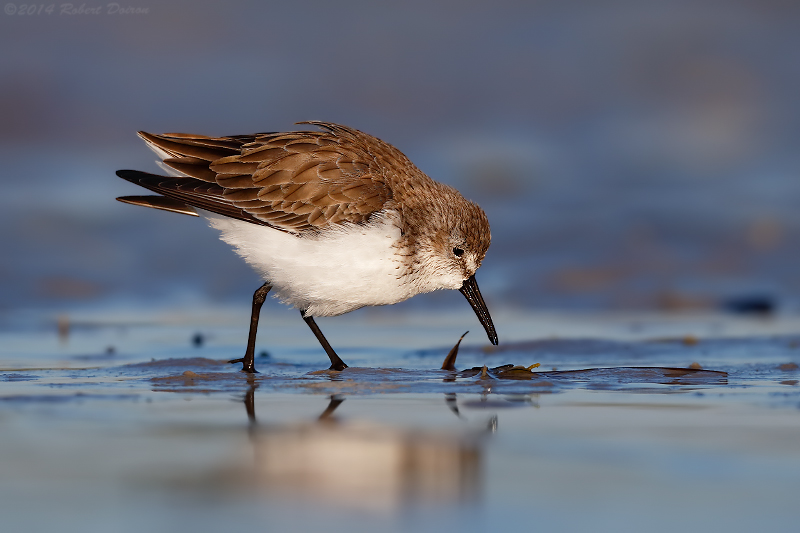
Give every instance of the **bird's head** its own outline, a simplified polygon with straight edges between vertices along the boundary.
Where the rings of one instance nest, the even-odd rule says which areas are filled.
[[[453,190],[454,194],[440,197],[441,205],[427,212],[437,214],[423,221],[424,230],[417,233],[416,240],[419,278],[426,279],[431,286],[429,290],[444,289],[458,289],[466,297],[485,329],[493,345],[498,343],[497,335],[488,310],[479,290],[475,277],[475,273],[482,263],[491,242],[490,227],[484,211],[477,205],[465,199],[458,193]]]

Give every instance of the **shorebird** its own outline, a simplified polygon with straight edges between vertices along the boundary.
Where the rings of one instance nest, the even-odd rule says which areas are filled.
[[[228,244],[265,280],[253,295],[249,333],[245,355],[229,363],[242,363],[242,371],[254,373],[255,342],[261,306],[272,288],[281,301],[298,309],[329,357],[333,371],[347,368],[315,323],[314,316],[336,316],[363,307],[398,303],[417,294],[443,289],[458,289],[467,298],[493,345],[498,343],[498,337],[474,276],[490,245],[490,227],[484,211],[453,188],[430,179],[395,147],[361,131],[328,122],[312,121],[298,123],[318,126],[320,130],[213,137],[178,133],[163,134],[137,133],[159,157],[158,163],[170,176],[162,176],[134,170],[118,170],[117,175],[158,195],[117,197],[121,202],[206,218]]]

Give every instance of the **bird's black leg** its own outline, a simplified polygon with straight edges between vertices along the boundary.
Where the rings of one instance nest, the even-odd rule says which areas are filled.
[[[267,283],[265,283],[254,292],[253,299],[248,340],[246,352],[243,358],[231,360],[228,363],[243,363],[242,371],[250,373],[256,373],[254,365],[254,357],[256,337],[260,311],[268,293],[273,287]]]
[[[307,316],[305,311],[301,310],[301,315],[306,323],[307,323],[329,357],[331,362],[331,365],[330,369],[340,371],[348,367],[339,357],[332,348],[315,322],[312,316]]]

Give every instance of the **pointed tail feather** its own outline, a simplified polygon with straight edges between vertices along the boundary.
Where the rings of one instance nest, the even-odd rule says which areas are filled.
[[[174,199],[162,196],[152,195],[144,195],[142,196],[128,196],[118,197],[117,200],[124,203],[152,208],[193,216],[199,216],[195,209],[184,203]]]

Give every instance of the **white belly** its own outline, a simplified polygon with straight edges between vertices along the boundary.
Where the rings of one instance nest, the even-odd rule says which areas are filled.
[[[285,303],[306,311],[311,316],[335,316],[366,306],[393,304],[417,294],[412,283],[406,283],[404,258],[398,255],[396,245],[400,238],[400,230],[395,221],[396,214],[389,213],[364,226],[349,224],[326,230],[315,236],[301,237],[270,228],[206,212],[201,212],[209,221],[210,225],[221,231],[221,239],[231,245],[242,258],[272,285],[276,296]]]

